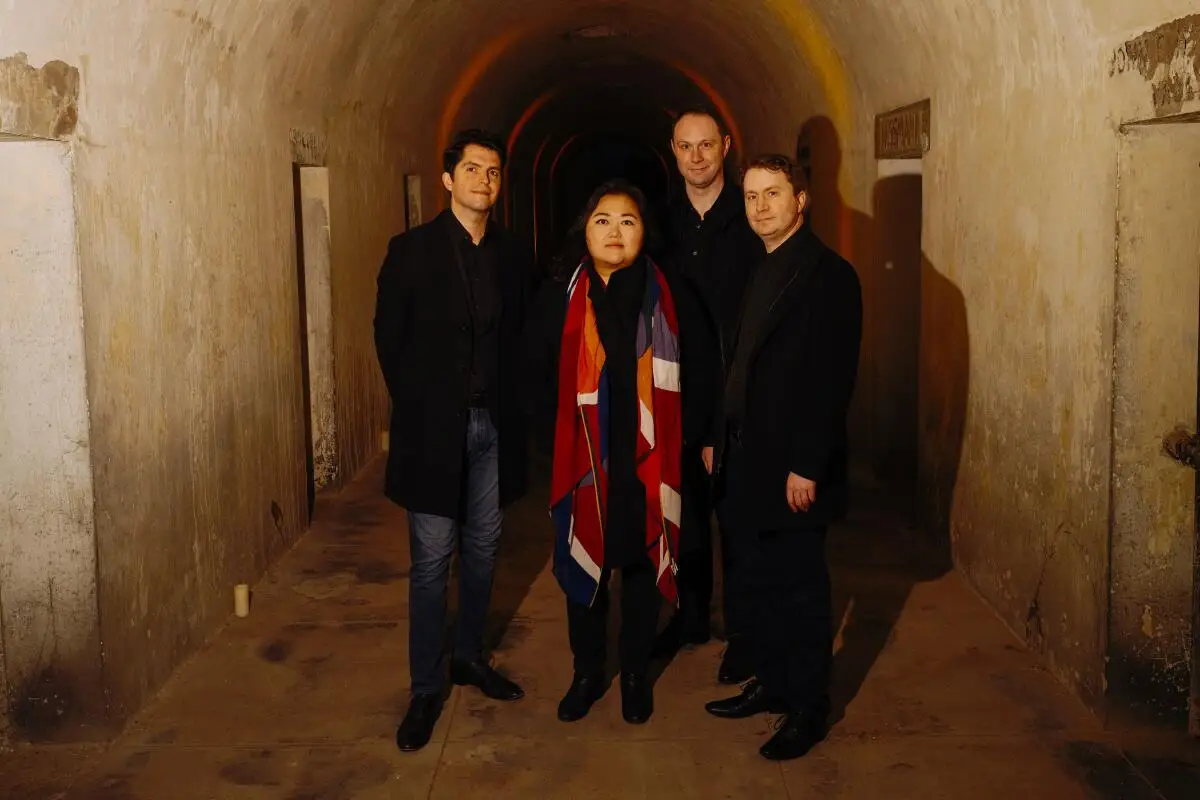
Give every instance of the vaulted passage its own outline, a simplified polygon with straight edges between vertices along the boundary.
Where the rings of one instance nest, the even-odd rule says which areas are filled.
[[[215,0],[186,4],[139,0],[84,4],[46,0],[0,7],[0,592],[0,742],[105,741],[127,724],[230,617],[234,585],[257,583],[308,531],[311,515],[376,464],[387,441],[388,402],[371,341],[376,276],[390,236],[444,208],[439,152],[459,127],[486,127],[507,138],[510,156],[498,215],[537,252],[532,270],[544,269],[583,200],[601,178],[625,173],[658,200],[680,191],[668,140],[673,112],[701,102],[721,111],[735,138],[730,164],[763,150],[796,156],[811,174],[815,232],[856,266],[865,294],[864,346],[850,432],[862,507],[890,508],[887,525],[909,525],[944,577],[965,581],[1055,681],[1101,720],[1145,722],[1179,737],[1200,729],[1195,471],[1164,453],[1163,436],[1196,432],[1199,322],[1200,20],[1193,0],[1059,0],[1015,4],[998,0],[647,0],[643,2],[444,0]]]

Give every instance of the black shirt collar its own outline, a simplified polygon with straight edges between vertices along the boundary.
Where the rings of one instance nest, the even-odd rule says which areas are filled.
[[[446,209],[441,214],[445,228],[450,234],[454,242],[462,244],[474,245],[474,241],[467,230],[450,209]],[[479,244],[480,247],[491,244],[495,238],[496,222],[489,216],[484,235]]]
[[[716,201],[704,217],[703,222],[724,225],[736,214],[745,212],[740,187],[726,175],[724,185]],[[692,204],[685,191],[677,202],[677,214],[695,223],[701,221],[700,215]]]

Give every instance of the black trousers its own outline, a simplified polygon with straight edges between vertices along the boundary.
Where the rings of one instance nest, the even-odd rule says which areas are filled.
[[[645,675],[649,669],[662,599],[657,587],[654,566],[647,557],[621,569],[621,625],[619,637],[620,667],[623,673]],[[611,570],[606,568],[601,574],[599,591],[595,603],[590,607],[567,600],[569,636],[576,674],[604,675],[606,664],[607,627]]]
[[[680,596],[680,614],[686,623],[706,621],[710,618],[714,586],[714,558],[711,520],[714,509],[714,493],[709,475],[705,469],[699,453],[685,450],[682,468],[684,508],[681,533],[682,551],[678,560],[677,584]],[[748,611],[746,599],[734,590],[734,577],[741,555],[738,540],[727,535],[728,527],[722,506],[715,503],[721,544],[721,568],[724,580],[722,611],[726,639],[748,631]]]
[[[742,559],[736,572],[734,591],[746,602],[750,638],[756,655],[756,676],[770,695],[793,712],[812,710],[828,712],[833,643],[831,583],[827,561],[825,527],[762,532],[738,524],[735,512],[730,520],[729,538],[737,538]],[[733,450],[726,462],[727,481],[739,480],[739,451]]]

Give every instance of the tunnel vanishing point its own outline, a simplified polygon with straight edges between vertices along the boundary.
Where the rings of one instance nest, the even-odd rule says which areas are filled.
[[[796,155],[811,172],[814,228],[858,269],[865,293],[864,348],[850,431],[861,481],[899,497],[933,551],[955,568],[1056,677],[1101,718],[1139,718],[1170,728],[1197,727],[1196,471],[1163,452],[1165,434],[1196,429],[1200,267],[1200,22],[1195,0],[640,0],[273,0],[42,2],[0,6],[0,741],[77,741],[110,737],[231,614],[233,585],[254,582],[306,531],[314,494],[344,485],[386,447],[387,396],[375,361],[371,328],[376,276],[389,236],[443,208],[439,150],[458,127],[485,126],[506,135],[511,153],[499,214],[543,259],[604,170],[630,170],[660,197],[672,191],[668,138],[673,111],[703,101],[728,118],[738,159],[764,149]]]

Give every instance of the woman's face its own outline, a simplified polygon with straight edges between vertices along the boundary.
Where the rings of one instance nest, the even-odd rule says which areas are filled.
[[[631,197],[620,194],[604,195],[587,221],[586,236],[588,250],[596,265],[602,268],[618,269],[628,266],[636,260],[642,248],[644,233],[643,223],[637,206]]]

